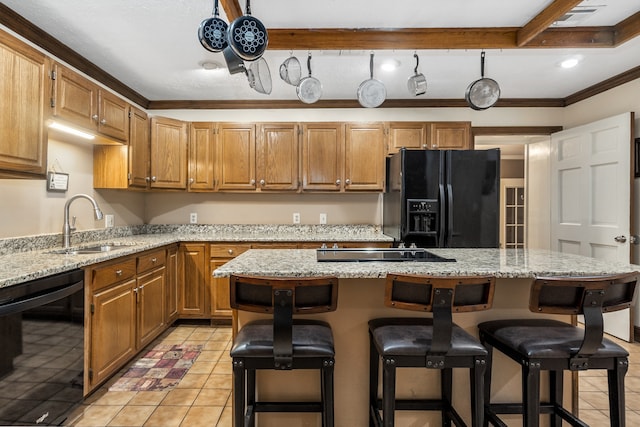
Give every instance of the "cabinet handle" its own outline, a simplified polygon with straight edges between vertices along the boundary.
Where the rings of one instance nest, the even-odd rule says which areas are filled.
[[[150,182],[150,177],[148,176],[144,178],[146,179],[145,180],[147,183]]]
[[[228,249],[228,252],[230,255],[233,254],[233,249]]]
[[[345,181],[345,185],[350,185],[350,179],[346,179]]]
[[[156,263],[157,261],[157,257],[156,259],[155,257],[151,259],[152,264],[153,263]]]
[[[157,181],[157,177],[156,176],[152,176],[151,179],[152,182],[156,182]]]
[[[121,271],[123,270],[119,269],[115,271],[115,272],[117,276],[121,276],[123,272]]]
[[[105,125],[107,123],[106,119],[103,119],[99,122],[103,125]]]
[[[336,180],[336,186],[339,186],[341,184],[341,180],[337,179],[339,180]]]
[[[260,183],[261,186],[264,186],[266,183],[264,179],[261,179],[259,183]]]
[[[193,184],[194,182],[194,178],[190,178],[189,180],[190,184]]]
[[[96,114],[92,116],[92,119],[97,121],[98,119],[98,115]]]
[[[428,148],[428,145],[426,144],[422,144],[422,148],[424,149]]]
[[[251,179],[250,181],[250,185],[255,185],[256,182],[255,179]]]

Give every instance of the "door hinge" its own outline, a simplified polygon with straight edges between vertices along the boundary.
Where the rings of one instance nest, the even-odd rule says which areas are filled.
[[[51,71],[50,76],[50,77],[52,80],[56,80],[57,76],[57,72],[55,71]]]
[[[95,313],[95,306],[92,302],[92,304],[90,304],[90,313],[93,314]]]
[[[55,106],[55,98],[51,98],[50,103],[51,108],[54,108]]]
[[[90,369],[88,371],[88,377],[91,383],[92,380],[93,382],[93,371],[94,370]]]
[[[629,243],[635,245],[639,245],[640,243],[640,236],[636,235],[630,235],[629,239]]]

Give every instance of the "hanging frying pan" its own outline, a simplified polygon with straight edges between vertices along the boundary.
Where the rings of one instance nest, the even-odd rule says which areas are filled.
[[[475,110],[484,110],[493,106],[498,100],[500,96],[500,88],[497,82],[492,79],[484,77],[484,69],[485,53],[484,50],[481,54],[481,78],[471,83],[467,88],[465,96],[466,101],[471,108]]]
[[[250,5],[250,0],[246,0],[246,14],[235,19],[229,27],[227,35],[229,45],[237,56],[244,61],[253,61],[259,59],[266,49],[268,42],[268,35],[265,26],[257,19],[251,16]]]
[[[408,78],[407,85],[410,94],[416,96],[422,95],[426,93],[427,87],[427,82],[426,78],[422,73],[418,73],[418,69],[419,61],[418,55],[414,52],[414,57],[416,60],[416,65],[414,71],[414,75]]]
[[[227,34],[228,26],[226,22],[219,17],[218,0],[215,0],[214,5],[214,17],[203,20],[198,29],[198,34],[200,42],[204,48],[212,52],[221,52],[227,45]]]
[[[322,86],[319,80],[313,77],[312,78],[311,65],[311,54],[309,51],[307,62],[308,73],[308,77],[303,78],[299,83],[296,88],[297,95],[299,99],[303,102],[307,104],[311,104],[317,102],[322,95]]]
[[[383,83],[373,77],[373,62],[374,54],[371,52],[370,59],[370,78],[362,82],[358,88],[357,93],[357,97],[360,105],[366,108],[374,108],[379,106],[385,101],[386,95],[386,89]]]

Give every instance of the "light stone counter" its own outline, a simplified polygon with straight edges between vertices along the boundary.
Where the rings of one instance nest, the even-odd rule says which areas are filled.
[[[384,278],[388,272],[445,275],[470,275],[493,274],[498,277],[492,309],[486,311],[454,314],[454,321],[470,333],[477,336],[477,324],[487,320],[544,316],[528,310],[530,284],[535,276],[554,275],[596,275],[640,270],[640,266],[607,262],[579,256],[536,250],[464,249],[434,249],[430,251],[447,258],[455,258],[458,262],[316,262],[316,250],[255,250],[251,249],[213,272],[214,276],[225,277],[234,274],[273,276],[311,276],[334,275],[339,277],[338,308],[335,312],[310,316],[331,323],[336,349],[335,380],[335,426],[368,426],[368,372],[369,350],[367,321],[379,317],[420,316],[418,313],[384,307]],[[317,371],[264,371],[258,373],[259,397],[269,399],[316,399],[319,385]],[[519,366],[497,352],[494,356],[493,395],[501,402],[516,401],[521,394]],[[399,369],[397,380],[398,396],[438,396],[440,373],[425,369]],[[320,426],[320,417],[316,414],[257,414],[260,427],[275,427],[285,425]],[[469,389],[468,371],[463,369],[454,370],[454,405],[470,426]],[[432,426],[441,425],[439,412],[396,411],[396,426]],[[234,328],[264,315],[238,311],[234,317]],[[569,408],[576,391],[571,388],[570,375],[565,375],[565,401]],[[511,415],[503,418],[508,425],[520,425],[519,416]],[[569,322],[570,316],[554,316]]]
[[[391,238],[382,234],[379,227],[370,225],[204,225],[145,225],[138,226],[76,232],[72,234],[72,246],[91,246],[97,243],[135,244],[109,252],[93,254],[63,255],[51,252],[60,249],[61,234],[30,236],[19,238],[0,239],[0,288],[94,264],[111,259],[144,251],[177,242],[317,242],[319,247],[322,243],[341,242],[392,242]]]

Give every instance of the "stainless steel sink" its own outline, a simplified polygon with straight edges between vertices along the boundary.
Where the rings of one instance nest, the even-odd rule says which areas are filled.
[[[136,243],[104,243],[104,244],[82,247],[73,247],[54,250],[49,252],[55,254],[72,255],[85,254],[92,254],[110,252],[116,250],[122,249],[136,245]]]

